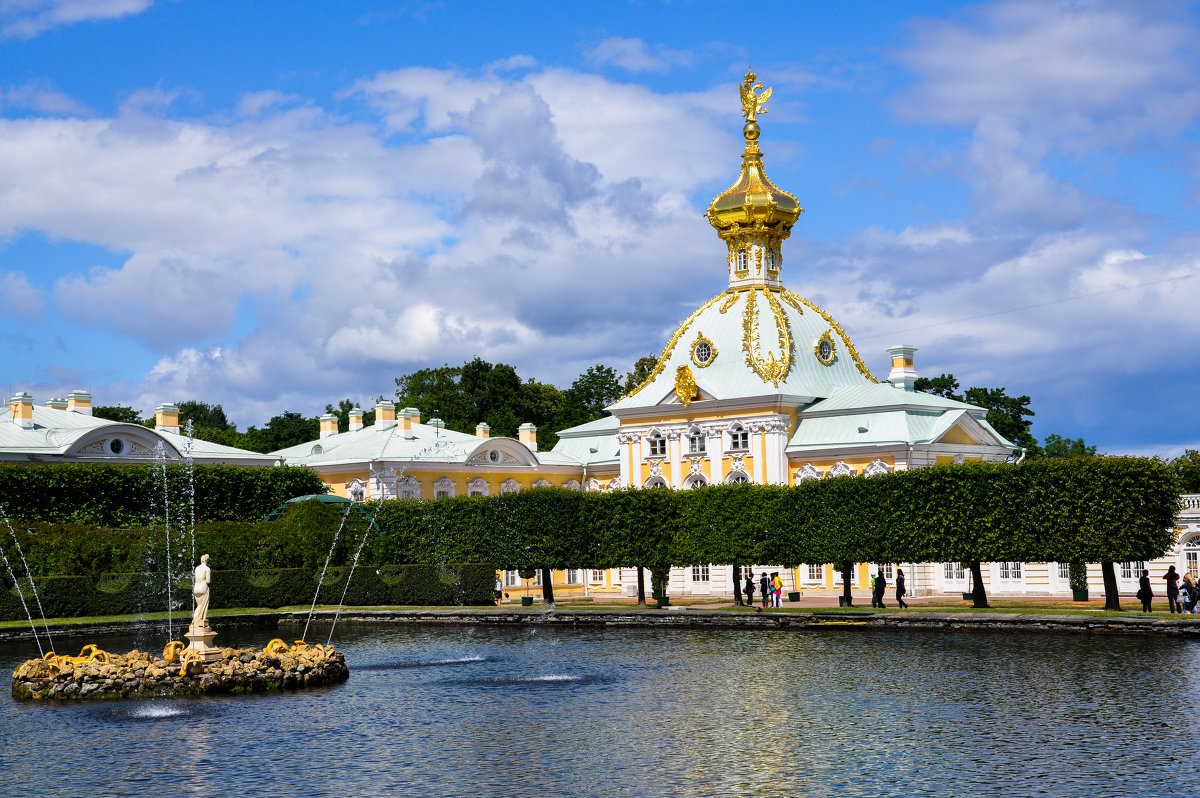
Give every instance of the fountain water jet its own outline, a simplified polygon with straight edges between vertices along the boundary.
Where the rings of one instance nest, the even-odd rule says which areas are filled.
[[[380,486],[380,496],[374,512],[370,518],[359,545],[354,555],[339,604],[332,623],[326,646],[330,645],[336,625],[358,562],[372,527],[374,527],[376,518],[388,493],[383,489],[384,479],[388,479],[392,485],[394,494],[399,476],[394,468],[387,468],[377,473],[372,463],[370,469],[373,482]]]
[[[306,640],[307,632],[313,616],[321,587],[335,548],[341,533],[344,527],[349,514],[354,505],[353,500],[347,505],[337,531],[336,531],[320,576],[312,604],[305,625],[301,640]]]

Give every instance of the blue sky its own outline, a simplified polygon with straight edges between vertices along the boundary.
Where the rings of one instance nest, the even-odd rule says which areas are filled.
[[[716,3],[391,3],[321,4],[116,0],[0,0],[0,389],[31,391],[38,401],[84,387],[102,404],[153,405],[191,398],[222,404],[243,428],[288,409],[312,414],[346,396],[365,402],[394,391],[393,377],[421,367],[481,357],[516,364],[522,375],[566,385],[593,362],[624,369],[661,345],[690,310],[725,287],[724,247],[701,216],[707,202],[737,176],[740,134],[736,84],[749,64],[775,92],[760,140],[770,176],[807,208],[785,247],[784,281],[837,317],[877,376],[887,376],[887,345],[916,344],[918,371],[1032,396],[1036,435],[1081,436],[1104,451],[1172,455],[1200,445],[1197,423],[1200,276],[1199,15],[1192,4],[1070,2],[779,4],[749,20]]]

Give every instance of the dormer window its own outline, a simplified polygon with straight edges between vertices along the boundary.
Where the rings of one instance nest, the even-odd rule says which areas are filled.
[[[749,434],[747,430],[739,424],[730,429],[730,450],[749,450]]]
[[[666,457],[666,439],[660,433],[656,432],[650,435],[648,439],[649,447],[649,456],[654,457]]]

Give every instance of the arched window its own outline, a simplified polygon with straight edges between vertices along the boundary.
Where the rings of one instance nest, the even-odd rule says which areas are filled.
[[[361,479],[353,479],[347,486],[347,496],[352,502],[359,503],[363,502],[365,498],[365,485]]]
[[[811,480],[818,480],[822,478],[822,474],[820,470],[811,463],[806,463],[803,467],[796,472],[796,481],[798,484]]]
[[[742,471],[734,471],[727,476],[725,480],[725,484],[746,484],[751,481],[748,475]]]
[[[864,469],[864,476],[869,477],[890,473],[892,468],[890,467],[880,459],[876,459]]]
[[[700,428],[693,426],[687,431],[688,451],[689,454],[701,454],[705,453],[705,436]]]
[[[435,492],[435,498],[449,498],[455,496],[455,487],[453,481],[445,475],[437,479],[434,484]]]
[[[584,485],[585,492],[601,492],[603,489],[600,482],[594,478],[589,478]]]
[[[839,460],[830,468],[828,474],[831,477],[846,476],[853,476],[855,472],[853,468],[844,461]]]
[[[520,490],[520,486],[515,479],[509,478],[504,481],[501,486],[501,494],[515,493]]]
[[[684,489],[693,489],[703,487],[708,485],[707,479],[701,475],[691,475],[684,482]]]
[[[667,453],[667,442],[664,436],[656,429],[647,437],[649,457],[665,457]]]
[[[731,451],[744,451],[749,449],[749,433],[744,426],[739,422],[734,422],[729,429]]]
[[[647,489],[654,488],[665,488],[669,487],[665,479],[661,477],[651,477],[644,483],[643,488]]]
[[[468,496],[479,497],[485,497],[489,495],[489,488],[487,482],[481,477],[477,476],[468,481]]]
[[[402,499],[420,499],[420,484],[413,476],[403,476],[398,481],[397,485]]]
[[[580,482],[574,479],[571,479],[564,483],[564,487],[570,490],[580,490]]]
[[[1194,535],[1183,542],[1184,564],[1185,573],[1190,573],[1194,579],[1200,578],[1200,535]]]

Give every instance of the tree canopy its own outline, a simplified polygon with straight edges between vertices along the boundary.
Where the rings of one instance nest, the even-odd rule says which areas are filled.
[[[141,412],[128,406],[120,405],[113,406],[102,406],[94,407],[92,413],[94,417],[125,423],[142,424]]]
[[[1180,484],[1181,490],[1186,493],[1200,493],[1200,451],[1189,449],[1184,454],[1170,462],[1170,466]]]
[[[447,428],[471,434],[480,422],[487,423],[493,436],[517,437],[519,425],[530,422],[538,427],[538,445],[543,450],[553,448],[560,430],[596,419],[603,415],[605,407],[621,395],[617,374],[610,366],[592,365],[565,390],[530,378],[523,382],[514,366],[501,363],[493,364],[478,357],[459,366],[444,365],[436,368],[425,368],[396,378],[396,400],[399,407],[417,407],[424,421],[436,417],[445,422]]]

